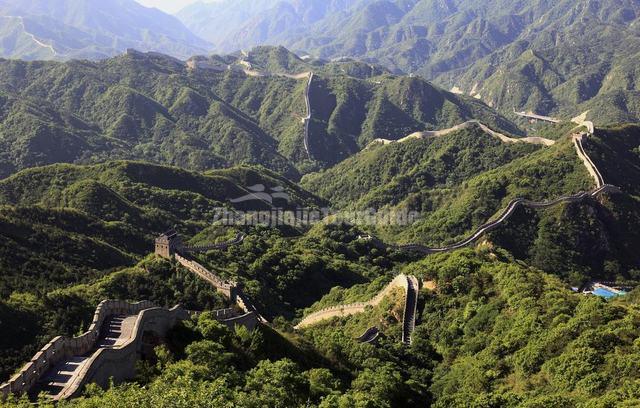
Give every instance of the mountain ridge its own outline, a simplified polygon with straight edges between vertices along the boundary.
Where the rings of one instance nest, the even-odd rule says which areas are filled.
[[[312,170],[330,166],[364,148],[369,141],[379,137],[395,139],[412,132],[452,126],[469,119],[479,119],[496,129],[519,134],[517,126],[478,100],[449,93],[419,78],[398,77],[372,65],[353,62],[306,62],[282,47],[259,47],[243,55],[231,55],[195,58],[185,62],[161,54],[130,51],[123,55],[101,61],[31,62],[0,60],[0,146],[7,146],[0,155],[0,177],[31,167],[59,162],[90,163],[116,159],[144,160],[202,170],[247,163],[259,164],[295,179]],[[305,101],[309,80],[307,72],[314,72],[310,90],[311,120],[302,123],[308,113]],[[309,159],[305,146],[307,138],[313,160]],[[309,123],[309,139],[304,130]]]

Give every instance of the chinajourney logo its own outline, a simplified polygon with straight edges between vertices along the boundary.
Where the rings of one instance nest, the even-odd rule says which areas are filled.
[[[283,199],[289,202],[290,196],[285,192],[285,188],[281,186],[274,187],[270,189],[271,193],[266,192],[266,187],[262,184],[258,184],[253,186],[246,188],[249,192],[246,195],[230,200],[231,203],[239,203],[256,200],[261,201],[265,201],[269,203],[273,203],[275,199]]]
[[[358,211],[334,211],[326,207],[317,208],[309,207],[291,206],[291,196],[283,186],[266,187],[263,183],[244,188],[246,194],[229,200],[230,207],[217,207],[214,212],[214,222],[229,226],[250,226],[254,225],[303,227],[310,226],[320,223],[330,224],[347,223],[360,226],[405,226],[414,223],[419,217],[419,212],[402,209],[391,209],[379,210],[371,208]],[[251,203],[259,205],[261,209],[247,210]],[[277,206],[286,204],[286,207]],[[269,209],[263,209],[266,205]]]

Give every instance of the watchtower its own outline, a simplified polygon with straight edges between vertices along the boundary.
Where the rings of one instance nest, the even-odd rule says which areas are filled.
[[[182,247],[182,243],[178,234],[173,228],[158,237],[155,241],[155,254],[165,258],[169,258]]]

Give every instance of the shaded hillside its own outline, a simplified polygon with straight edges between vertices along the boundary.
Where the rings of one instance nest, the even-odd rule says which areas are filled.
[[[386,241],[423,244],[437,247],[459,241],[505,208],[510,200],[519,197],[543,201],[594,189],[594,182],[578,157],[568,135],[559,138],[555,146],[538,148],[526,145],[505,145],[481,132],[468,130],[434,139],[412,140],[397,144],[373,147],[324,172],[305,176],[302,183],[306,188],[330,200],[339,208],[419,211],[421,216],[414,224],[404,227],[380,227],[370,229]],[[510,251],[517,257],[547,272],[558,273],[573,284],[579,285],[590,279],[639,279],[640,259],[634,249],[640,244],[639,225],[640,207],[636,199],[638,184],[636,174],[639,161],[636,150],[640,133],[636,125],[598,130],[596,137],[585,140],[585,147],[604,176],[605,182],[620,186],[624,193],[608,195],[581,203],[565,204],[546,210],[518,209],[505,225],[490,234],[488,240]]]
[[[243,163],[260,164],[295,180],[303,172],[337,162],[356,152],[372,137],[403,137],[407,131],[446,127],[474,117],[500,129],[513,130],[515,126],[484,105],[470,98],[462,98],[443,91],[422,80],[385,75],[374,81],[384,70],[353,62],[308,64],[283,48],[261,47],[244,56],[220,56],[193,60],[195,67],[162,55],[131,52],[119,57],[98,62],[74,61],[68,63],[0,61],[0,178],[25,168],[61,162],[90,163],[115,159],[138,159],[196,170],[205,170]],[[310,162],[304,147],[304,126],[301,119],[307,115],[305,103],[306,71],[317,71],[311,90],[312,121],[310,131],[312,157],[318,162]]]
[[[623,193],[606,196],[601,199],[582,205],[575,204],[545,211],[519,210],[504,228],[492,233],[492,240],[498,245],[507,248],[518,257],[546,271],[562,271],[561,275],[576,285],[584,282],[585,277],[604,279],[640,280],[640,259],[636,248],[640,245],[640,202],[638,198],[638,169],[640,164],[637,149],[640,138],[640,127],[632,125],[614,128],[598,129],[595,138],[587,139],[586,148],[601,172],[606,182],[620,187]]]
[[[571,194],[592,189],[594,184],[582,162],[578,159],[572,142],[567,137],[552,147],[541,149],[500,166],[483,172],[450,186],[423,189],[408,182],[403,183],[393,182],[374,189],[357,204],[365,207],[375,202],[382,206],[389,205],[396,208],[417,210],[423,214],[423,218],[401,233],[402,241],[415,241],[438,245],[455,242],[459,239],[486,222],[500,210],[506,207],[509,201],[517,197],[522,197],[537,201],[551,200],[564,195]]]
[[[450,187],[481,173],[508,163],[516,158],[524,156],[539,149],[538,146],[523,144],[506,144],[482,131],[477,126],[437,138],[413,140],[391,145],[372,145],[364,151],[325,171],[306,175],[301,182],[304,187],[324,197],[339,207],[352,206],[362,207],[359,202],[388,187],[393,186],[392,202],[399,203],[411,192],[442,187]],[[387,205],[388,201],[375,202],[376,207]],[[374,204],[374,200],[369,200],[366,204]]]
[[[429,140],[412,140],[397,144],[373,147],[324,172],[305,176],[302,185],[328,199],[339,208],[364,210],[370,208],[395,211],[418,211],[422,216],[410,226],[370,228],[373,232],[387,242],[418,243],[438,247],[457,242],[494,217],[515,197],[543,201],[594,189],[595,184],[577,155],[568,134],[560,137],[554,146],[539,148],[523,145],[505,145],[483,133],[470,130]],[[616,128],[598,129],[595,137],[586,139],[584,145],[608,183],[622,187],[622,194],[609,194],[580,203],[564,204],[545,210],[519,208],[505,224],[487,237],[490,242],[507,249],[515,256],[545,271],[558,274],[567,281],[578,286],[592,279],[637,281],[640,277],[640,259],[635,249],[640,243],[639,230],[640,206],[636,198],[638,189],[638,139],[640,131],[637,126],[629,125]]]
[[[2,224],[1,293],[8,294],[13,290],[55,287],[94,278],[114,268],[129,265],[141,256],[152,251],[154,237],[174,226],[187,236],[191,236],[210,226],[215,220],[217,208],[234,208],[229,201],[248,194],[247,186],[262,184],[268,187],[282,187],[289,196],[289,202],[274,202],[279,206],[299,206],[316,207],[322,204],[320,200],[286,180],[272,173],[249,168],[238,168],[203,174],[189,172],[176,168],[132,162],[112,162],[93,166],[56,165],[26,170],[0,182],[0,219]],[[252,209],[270,209],[270,204],[258,201],[249,203]]]

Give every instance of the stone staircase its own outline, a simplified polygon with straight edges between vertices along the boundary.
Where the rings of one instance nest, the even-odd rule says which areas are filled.
[[[61,395],[70,385],[74,379],[78,377],[93,354],[100,349],[113,348],[121,346],[131,335],[137,318],[137,314],[129,315],[117,315],[108,317],[103,324],[100,335],[92,348],[87,352],[81,355],[76,355],[67,357],[55,365],[42,376],[30,392],[31,396],[36,397],[41,393],[45,393],[49,397],[55,400],[60,399]]]
[[[407,290],[403,320],[402,342],[406,345],[410,345],[412,341],[411,337],[415,327],[416,318],[419,286],[419,282],[415,276],[409,276],[407,280]]]

